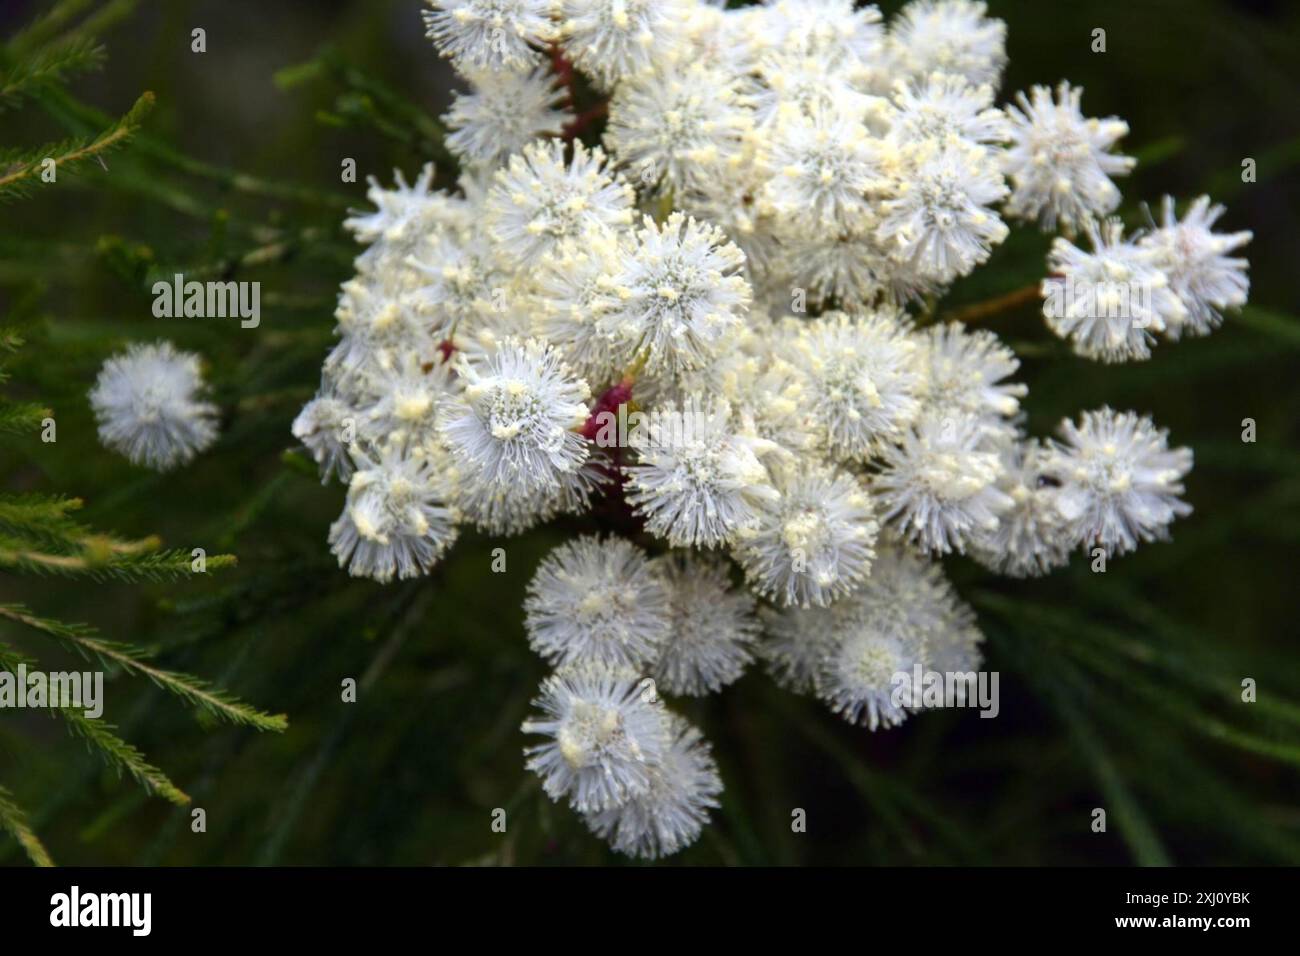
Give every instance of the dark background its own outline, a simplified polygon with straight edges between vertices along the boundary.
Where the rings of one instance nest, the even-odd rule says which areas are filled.
[[[0,578],[0,597],[98,626],[106,636],[151,647],[165,664],[203,675],[291,722],[283,736],[206,725],[140,680],[111,681],[107,716],[207,811],[208,833],[190,833],[188,812],[141,794],[43,716],[0,716],[0,780],[20,799],[56,861],[73,864],[401,864],[618,862],[565,807],[548,804],[523,766],[519,723],[544,669],[522,639],[522,591],[543,553],[585,523],[552,526],[508,542],[508,573],[490,574],[492,539],[464,537],[431,580],[386,588],[349,579],[333,567],[324,538],[343,496],[281,461],[293,415],[314,389],[330,336],[333,293],[355,251],[338,230],[344,208],[364,206],[364,186],[338,183],[341,158],[388,183],[394,165],[413,174],[430,150],[351,120],[346,82],[325,70],[287,85],[274,78],[328,48],[437,117],[455,80],[424,37],[416,0],[148,2],[106,34],[107,66],[71,87],[79,99],[118,116],[146,89],[159,96],[147,135],[213,167],[306,186],[307,202],[253,194],[228,178],[184,174],[126,149],[95,169],[0,210],[0,309],[35,295],[48,321],[14,381],[58,410],[58,447],[0,446],[0,473],[7,488],[65,491],[86,498],[85,519],[121,533],[238,553],[239,569],[195,584],[138,587]],[[1143,221],[1139,202],[1209,193],[1230,207],[1220,229],[1251,229],[1251,308],[1208,339],[1158,346],[1152,362],[1111,368],[1072,357],[1028,306],[989,321],[1024,357],[1031,431],[1046,435],[1062,416],[1106,404],[1150,413],[1198,458],[1185,495],[1196,512],[1174,528],[1174,543],[1151,545],[1094,576],[1082,559],[1048,581],[995,581],[964,559],[946,565],[989,636],[989,666],[1001,672],[1001,717],[932,712],[874,736],[774,687],[757,668],[722,696],[677,704],[712,740],[726,786],[724,807],[698,844],[673,862],[747,864],[1300,863],[1296,554],[1300,531],[1297,239],[1300,229],[1300,3],[1172,0],[1068,3],[991,2],[1010,32],[1002,99],[1034,83],[1080,83],[1087,115],[1126,118],[1139,169],[1121,182],[1129,225]],[[221,442],[194,465],[163,478],[134,468],[99,447],[84,396],[102,359],[123,342],[163,335],[204,352],[225,418]],[[146,274],[202,262],[263,283],[262,328],[218,331],[152,319]],[[1049,238],[1023,228],[942,305],[959,307],[1040,279]],[[64,133],[39,107],[0,114],[0,145],[31,145]],[[265,235],[300,237],[264,265],[231,267]],[[0,37],[28,19],[39,4],[0,0]],[[1268,710],[1236,700],[1241,678],[1255,677]],[[362,681],[358,704],[338,701],[343,677]],[[1090,832],[1092,807],[1108,808],[1108,833]],[[206,28],[208,53],[190,53],[190,29]],[[790,833],[791,809],[807,810],[808,833]],[[509,810],[507,834],[489,829],[495,807]],[[1257,421],[1258,443],[1239,441],[1244,417]],[[1258,160],[1258,182],[1241,183],[1244,157]],[[0,863],[22,862],[16,846],[0,839]],[[1090,52],[1093,28],[1107,30],[1107,53]]]

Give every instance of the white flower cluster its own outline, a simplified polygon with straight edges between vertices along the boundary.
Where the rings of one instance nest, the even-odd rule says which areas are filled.
[[[557,669],[541,688],[527,764],[618,850],[650,857],[673,852],[696,838],[722,786],[705,742],[658,697],[710,693],[736,680],[755,655],[787,686],[817,695],[852,722],[891,727],[922,705],[892,694],[895,675],[915,667],[965,673],[981,667],[980,632],[935,559],[956,550],[1005,575],[1038,575],[1065,564],[1074,548],[1118,554],[1168,534],[1192,460],[1145,417],[1103,408],[1062,424],[1057,441],[1024,435],[1017,357],[995,335],[916,309],[988,259],[1015,217],[1090,235],[1091,254],[1060,238],[1051,256],[1057,282],[1132,284],[1142,310],[1112,314],[1110,293],[1092,296],[1100,319],[1070,294],[1047,310],[1051,326],[1085,354],[1107,359],[1145,356],[1153,331],[1203,333],[1246,298],[1245,262],[1227,256],[1250,236],[1211,232],[1222,210],[1199,199],[1180,222],[1167,201],[1162,225],[1132,241],[1106,220],[1121,199],[1112,179],[1134,163],[1112,151],[1126,124],[1083,117],[1079,88],[1035,89],[1004,109],[995,106],[1006,28],[972,0],[915,0],[887,29],[876,9],[846,0],[776,0],[735,10],[698,0],[429,0],[428,35],[470,83],[445,118],[463,168],[456,191],[434,190],[432,169],[388,189],[371,180],[373,210],[346,221],[366,248],[338,300],[338,343],[324,363],[321,389],[293,426],[324,472],[349,482],[344,511],[329,536],[341,566],[381,581],[425,574],[467,523],[490,534],[517,533],[560,513],[616,513],[644,529],[639,539],[581,537],[544,560],[529,588],[526,625],[532,647]],[[596,105],[576,110],[577,90]]]

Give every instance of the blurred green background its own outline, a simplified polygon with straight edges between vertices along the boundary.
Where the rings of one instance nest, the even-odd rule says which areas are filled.
[[[95,126],[91,108],[118,117],[147,89],[158,106],[134,145],[0,210],[0,312],[34,323],[8,391],[55,408],[59,442],[8,438],[0,447],[0,479],[5,489],[55,491],[84,497],[86,522],[134,538],[157,532],[169,546],[237,553],[239,568],[190,582],[142,586],[0,576],[0,601],[16,601],[154,651],[164,665],[202,675],[291,723],[282,736],[209,725],[141,679],[110,680],[106,716],[207,812],[207,833],[191,833],[189,811],[144,795],[43,714],[0,714],[0,775],[57,862],[68,864],[559,864],[619,862],[565,807],[549,804],[523,766],[520,722],[545,668],[525,645],[519,606],[540,556],[589,521],[563,521],[505,543],[470,534],[428,580],[387,587],[350,580],[334,566],[324,538],[344,495],[285,458],[293,416],[314,390],[331,335],[334,292],[357,250],[339,229],[346,209],[364,207],[364,178],[437,158],[436,123],[455,81],[422,34],[417,0],[146,0],[103,33],[107,64],[61,93],[0,114],[0,146],[29,146]],[[1010,30],[1003,98],[1034,83],[1081,83],[1087,115],[1125,117],[1139,169],[1121,184],[1129,225],[1142,222],[1141,202],[1209,193],[1230,208],[1222,229],[1251,229],[1251,307],[1209,338],[1159,346],[1151,362],[1110,368],[1072,357],[1027,305],[988,322],[1023,355],[1031,432],[1046,435],[1062,416],[1104,404],[1147,412],[1197,454],[1186,496],[1196,513],[1175,526],[1173,543],[1151,545],[1093,575],[1082,559],[1046,581],[998,581],[960,558],[946,568],[979,613],[1003,699],[996,721],[965,711],[928,713],[879,734],[846,726],[815,701],[785,695],[757,668],[720,697],[670,704],[703,727],[723,770],[725,804],[699,843],[670,862],[704,864],[1300,864],[1300,670],[1295,649],[1297,543],[1300,539],[1300,298],[1296,281],[1300,219],[1300,3],[1175,0],[1057,4],[990,2]],[[137,469],[99,446],[85,396],[104,357],[125,342],[165,337],[204,354],[224,417],[220,443],[191,466],[163,477]],[[174,271],[262,282],[262,325],[153,319],[149,282]],[[1050,237],[1022,228],[940,306],[945,310],[1018,289],[1041,278]],[[3,0],[0,37],[26,23],[44,4]],[[41,640],[0,622],[0,639],[35,648]],[[26,862],[14,842],[0,836],[0,864]],[[343,158],[356,158],[362,183],[339,182]],[[508,572],[490,574],[491,548],[507,547]],[[340,702],[341,679],[361,682],[358,703]],[[1108,808],[1108,832],[1090,832],[1092,807]],[[1240,702],[1243,677],[1258,680],[1259,703]],[[207,30],[207,53],[190,52],[193,28]],[[807,833],[791,833],[792,809],[807,811]],[[1242,183],[1241,161],[1257,160],[1258,182]],[[496,807],[508,809],[507,833],[489,827]],[[1258,442],[1241,443],[1245,417],[1257,421]],[[1090,52],[1096,27],[1106,29],[1107,52]]]

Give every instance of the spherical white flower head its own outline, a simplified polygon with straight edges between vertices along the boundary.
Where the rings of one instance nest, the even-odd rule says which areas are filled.
[[[917,366],[917,348],[895,313],[880,311],[855,319],[842,312],[829,313],[807,325],[805,334],[795,343],[792,359],[804,374],[803,390],[811,419],[816,423],[828,448],[838,460],[864,460],[901,435],[919,411],[920,378]]]
[[[889,260],[874,236],[874,217],[865,219],[851,228],[837,230],[817,229],[792,229],[782,234],[776,254],[783,256],[792,276],[792,283],[807,294],[807,305],[819,307],[832,302],[844,308],[863,308],[871,305],[887,293],[887,285],[898,267]]]
[[[777,450],[773,443],[761,439],[743,422],[733,425],[730,407],[725,401],[709,405],[692,397],[679,408],[672,404],[653,409],[635,446],[638,462],[628,468],[627,500],[646,520],[646,529],[675,546],[715,547],[726,542],[742,528],[754,524],[757,502],[777,495],[760,456]]]
[[[554,31],[550,18],[551,0],[425,0],[432,9],[423,12],[427,35],[441,54],[451,59],[455,68],[464,73],[488,70],[517,72],[529,68],[538,62],[540,55],[534,47],[553,39]]]
[[[841,613],[838,631],[820,661],[814,676],[816,694],[848,722],[874,729],[901,724],[913,702],[909,686],[903,684],[904,694],[898,697],[899,675],[906,675],[909,682],[918,662],[923,668],[926,657],[925,633],[921,628],[899,629],[888,626],[886,620],[873,616],[869,605]]]
[[[334,475],[346,482],[353,474],[353,466],[348,447],[364,417],[363,413],[333,393],[323,390],[304,406],[292,424],[292,434],[309,450],[320,469],[324,485]]]
[[[721,347],[723,338],[741,326],[752,296],[748,282],[739,273],[744,263],[744,255],[717,227],[674,213],[662,225],[647,216],[622,264],[604,282],[604,293],[599,302],[602,325],[621,340],[632,355],[644,355],[646,371],[674,373],[704,365]]]
[[[522,732],[547,736],[547,742],[526,748],[527,766],[541,777],[544,791],[555,801],[565,797],[579,813],[597,813],[649,792],[654,770],[663,764],[669,742],[667,713],[652,687],[635,671],[588,664],[564,666],[543,681],[534,705],[544,713],[523,723]]]
[[[1047,474],[1045,467],[1046,451],[1038,440],[1026,440],[1006,445],[1003,452],[1004,469],[997,485],[1014,503],[1001,514],[996,528],[978,533],[972,543],[972,555],[982,564],[999,573],[1018,578],[1043,575],[1068,563],[1070,550],[1074,544],[1065,521],[1057,507],[1059,482]]]
[[[378,356],[377,364],[383,387],[381,396],[372,408],[364,427],[365,437],[381,440],[402,442],[413,448],[427,448],[437,444],[439,412],[446,399],[458,389],[459,383],[452,375],[451,364],[440,357],[428,363],[410,352],[396,354],[386,351]]]
[[[757,28],[763,32],[766,43],[781,53],[821,60],[834,69],[847,73],[863,84],[868,83],[880,67],[884,45],[884,31],[880,11],[872,4],[855,9],[854,0],[768,0],[758,16]]]
[[[914,667],[965,672],[978,667],[980,636],[969,608],[960,601],[937,564],[898,544],[882,543],[872,572],[857,592],[832,607],[821,627],[823,653],[813,673],[817,693],[847,719],[871,727],[896,725],[906,717],[906,711],[922,704],[912,693]]]
[[[1061,278],[1047,278],[1042,285],[1046,323],[1058,336],[1069,339],[1077,354],[1109,363],[1148,359],[1155,332],[1182,322],[1187,311],[1170,289],[1166,274],[1158,267],[1159,255],[1155,249],[1140,247],[1123,238],[1123,225],[1115,218],[1098,225],[1090,221],[1085,227],[1093,252],[1085,252],[1061,236],[1054,240],[1048,262],[1049,268]]]
[[[896,446],[889,446],[882,453],[882,471],[873,479],[873,490],[885,509],[885,520],[894,521],[900,534],[927,550],[945,554],[955,549],[962,552],[975,535],[996,529],[999,514],[1011,506],[1012,500],[997,485],[1003,466],[995,441],[1006,437],[990,433],[980,418],[970,414],[925,412]]]
[[[777,487],[781,497],[760,506],[756,528],[740,537],[736,551],[751,585],[760,593],[783,605],[826,605],[854,590],[869,572],[874,554],[874,544],[879,528],[868,493],[851,475],[818,466],[801,464],[780,470]]]
[[[615,237],[593,232],[579,242],[542,258],[533,276],[533,311],[537,334],[561,350],[567,362],[590,383],[613,382],[631,363],[633,355],[628,346],[606,327],[601,306],[607,292],[601,280],[622,268],[625,250]]]
[[[668,713],[667,720],[669,742],[660,764],[652,770],[650,785],[645,793],[617,806],[587,817],[587,823],[595,834],[608,841],[616,852],[651,860],[674,854],[695,841],[708,821],[708,811],[719,806],[717,799],[723,788],[708,744],[697,729],[679,716]]]
[[[670,635],[656,665],[654,676],[659,689],[671,695],[701,696],[717,691],[737,680],[753,658],[752,649],[760,629],[755,613],[756,602],[749,593],[731,588],[726,564],[721,560],[685,554],[667,556],[659,560],[659,567],[667,583],[672,615]]]
[[[543,561],[529,584],[525,606],[527,630],[531,647],[555,666],[586,661],[644,670],[657,657],[670,632],[669,591],[657,570],[641,550],[623,539],[584,536],[555,548]]]
[[[434,337],[446,338],[455,333],[465,334],[506,311],[510,307],[511,277],[503,271],[486,233],[480,231],[465,235],[444,234],[432,236],[410,260],[415,269],[424,276],[426,282],[412,297],[433,330]]]
[[[728,165],[739,161],[744,139],[754,126],[751,98],[742,92],[739,77],[714,64],[696,60],[669,60],[656,68],[620,82],[609,104],[609,121],[604,137],[605,145],[641,187],[681,192],[708,188],[710,179],[727,174]]]
[[[860,92],[854,85],[854,77],[851,72],[822,58],[777,50],[764,55],[757,65],[758,84],[753,94],[756,127],[762,131],[771,127],[782,110],[793,110],[807,117],[815,116],[819,111],[839,109],[865,119],[884,115],[886,106],[882,99]]]
[[[1010,231],[990,206],[1004,198],[1009,190],[984,148],[956,142],[941,147],[930,141],[916,148],[915,155],[897,186],[898,196],[882,203],[883,218],[876,234],[894,257],[934,280],[945,283],[965,274],[987,259],[993,246],[1001,243]]]
[[[624,77],[647,70],[665,48],[678,42],[685,10],[680,0],[561,0],[561,39],[566,54],[577,67],[594,79],[601,89],[608,90]]]
[[[817,456],[817,430],[809,419],[804,389],[804,378],[797,368],[783,357],[786,344],[798,335],[797,328],[798,320],[789,320],[789,332],[772,336],[773,353],[762,357],[757,367],[739,378],[729,397],[734,397],[743,413],[752,417],[758,434],[796,455]]]
[[[577,514],[588,509],[592,497],[609,481],[608,468],[598,466],[599,457],[593,451],[592,457],[576,471],[558,476],[556,485],[550,489],[534,490],[522,485],[502,484],[489,481],[470,462],[463,467],[449,466],[448,480],[454,484],[453,499],[466,520],[485,533],[493,536],[516,535],[559,514]]]
[[[870,211],[868,192],[888,185],[882,178],[877,144],[858,117],[842,109],[818,109],[811,118],[793,107],[783,110],[764,140],[759,161],[769,176],[762,197],[779,217],[804,220],[810,227],[848,228],[861,221]]]
[[[806,608],[791,606],[780,609],[765,607],[760,611],[766,632],[757,650],[768,672],[780,686],[794,693],[811,694],[815,691],[815,676],[823,658],[832,647],[846,614],[847,599],[825,607],[816,605]]]
[[[985,637],[977,626],[975,612],[949,589],[951,599],[940,606],[940,623],[931,639],[927,643],[928,668],[943,674],[968,674],[979,670],[983,662],[982,646]]]
[[[928,327],[923,334],[922,358],[924,405],[937,414],[967,414],[983,417],[991,429],[1011,429],[1009,420],[1019,414],[1019,400],[1028,392],[1026,385],[1003,381],[1016,372],[1020,364],[1013,351],[1002,343],[993,332],[981,329],[969,329],[961,323],[955,322]]]
[[[337,333],[341,338],[325,362],[325,371],[341,379],[373,369],[382,351],[413,351],[430,360],[437,349],[437,331],[431,332],[415,295],[396,291],[373,279],[357,278],[343,284],[335,313]]]
[[[537,340],[506,339],[496,351],[476,362],[459,357],[456,369],[466,383],[462,393],[448,402],[441,430],[449,448],[470,474],[490,486],[512,486],[522,494],[555,489],[563,477],[573,475],[588,457],[587,443],[575,430],[586,422],[590,392],[586,382],[575,377],[556,349]]]
[[[755,40],[754,31],[748,24],[759,8],[753,7],[731,8],[720,7],[707,3],[687,3],[680,22],[684,36],[678,41],[691,49],[693,57],[719,64],[735,76],[748,76],[754,72],[757,61],[764,51]]]
[[[368,178],[367,197],[376,208],[370,212],[354,211],[344,222],[344,226],[362,243],[386,242],[392,244],[410,243],[423,238],[426,231],[441,225],[451,225],[459,221],[459,203],[447,194],[432,188],[435,172],[434,164],[427,162],[413,183],[408,184],[401,170],[394,170],[396,185],[393,189],[384,188],[374,176]]]
[[[1081,110],[1082,89],[1062,81],[1054,98],[1048,86],[1033,86],[1030,99],[1018,92],[1017,104],[1006,107],[1012,126],[1011,146],[1002,153],[1003,168],[1014,189],[1005,209],[1009,216],[1038,221],[1046,231],[1056,228],[1058,221],[1067,232],[1073,232],[1090,219],[1111,213],[1119,204],[1121,193],[1109,177],[1128,174],[1136,163],[1133,158],[1109,152],[1128,131],[1128,124],[1114,116],[1101,120],[1084,117]]]
[[[921,144],[930,141],[948,145],[955,141],[986,146],[1003,143],[1010,139],[1010,125],[1005,113],[992,106],[995,91],[988,84],[973,85],[962,76],[934,72],[924,79],[911,82],[896,81],[893,101],[895,108],[891,118],[889,137],[902,146]]]
[[[355,471],[350,481],[343,514],[332,525],[328,536],[332,551],[349,574],[386,583],[395,577],[405,579],[425,574],[458,537],[456,509],[446,505],[446,488],[439,474],[439,463],[428,456],[404,453],[394,444],[387,444],[376,453],[365,451],[354,445]]]
[[[169,341],[152,344],[136,344],[105,361],[89,397],[97,422],[99,439],[104,446],[127,457],[134,464],[164,471],[188,462],[212,445],[218,435],[217,406],[200,399],[205,390],[198,354],[176,350]]]
[[[1193,453],[1186,447],[1169,450],[1167,431],[1157,428],[1149,417],[1104,408],[1082,413],[1078,422],[1063,421],[1059,429],[1062,441],[1054,442],[1044,464],[1044,472],[1062,482],[1056,504],[1070,531],[1072,540],[1086,548],[1101,547],[1112,555],[1133,551],[1139,541],[1165,540],[1168,536],[1168,526],[1175,517],[1190,515],[1192,508],[1177,497],[1183,493],[1182,480],[1192,467]]]
[[[1186,314],[1182,321],[1166,321],[1166,334],[1177,341],[1185,330],[1190,335],[1206,335],[1221,323],[1223,309],[1240,307],[1246,303],[1249,287],[1247,260],[1226,255],[1251,241],[1252,234],[1249,230],[1228,234],[1213,232],[1212,227],[1226,210],[1222,205],[1211,206],[1209,196],[1202,196],[1194,201],[1181,222],[1177,218],[1172,197],[1165,196],[1161,227],[1143,236],[1138,242],[1138,246],[1157,252],[1156,265],[1168,276],[1170,289],[1183,304]]]
[[[613,231],[630,223],[635,196],[631,187],[618,176],[606,170],[604,153],[598,148],[591,150],[575,141],[571,163],[565,163],[565,144],[552,141],[532,143],[520,154],[511,157],[506,168],[498,171],[485,203],[484,214],[486,227],[500,248],[498,254],[510,260],[518,268],[532,267],[541,256],[592,231]]]
[[[960,75],[973,85],[988,84],[996,88],[1007,59],[1005,49],[1006,25],[1000,19],[986,17],[986,3],[968,0],[915,0],[906,6],[891,24],[892,51],[897,68],[914,77],[924,77],[936,71]]]
[[[567,96],[556,77],[544,68],[539,67],[527,72],[482,72],[472,76],[470,93],[456,92],[449,111],[441,118],[452,132],[445,139],[446,146],[467,164],[493,168],[537,138],[561,135],[566,123],[574,118],[562,105]]]

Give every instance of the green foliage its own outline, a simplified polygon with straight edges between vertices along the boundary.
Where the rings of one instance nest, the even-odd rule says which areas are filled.
[[[83,506],[83,500],[56,494],[27,492],[0,494],[0,574],[54,575],[95,582],[173,581],[193,576],[192,555],[180,549],[162,550],[157,536],[131,540],[93,530],[70,516]],[[75,74],[100,66],[105,51],[92,37],[131,9],[134,3],[109,2],[79,23],[70,24],[91,5],[80,0],[65,0],[1,49],[0,108],[14,106],[21,98],[53,93]],[[143,678],[175,696],[202,715],[261,730],[284,731],[287,720],[251,708],[201,680],[152,665],[144,649],[99,638],[93,628],[39,616],[19,604],[0,604],[0,621],[49,638],[84,657],[93,658],[101,668]],[[0,153],[0,200],[31,194],[51,158],[58,173],[67,173],[128,143],[154,105],[154,95],[145,92],[122,118],[105,124],[100,132],[27,148],[10,148]],[[127,773],[146,792],[177,804],[187,804],[190,798],[109,724],[51,702],[50,708],[64,721],[69,731],[118,771]],[[0,397],[0,433],[15,437],[22,447],[54,444],[40,432],[53,424],[53,411],[40,403]],[[0,823],[36,866],[52,865],[51,858],[9,791],[0,786]],[[0,384],[14,380],[8,368],[25,343],[19,328],[0,328]],[[38,669],[40,662],[0,643],[0,669],[13,672],[20,663]],[[222,554],[206,559],[204,572],[234,567],[235,556]]]

